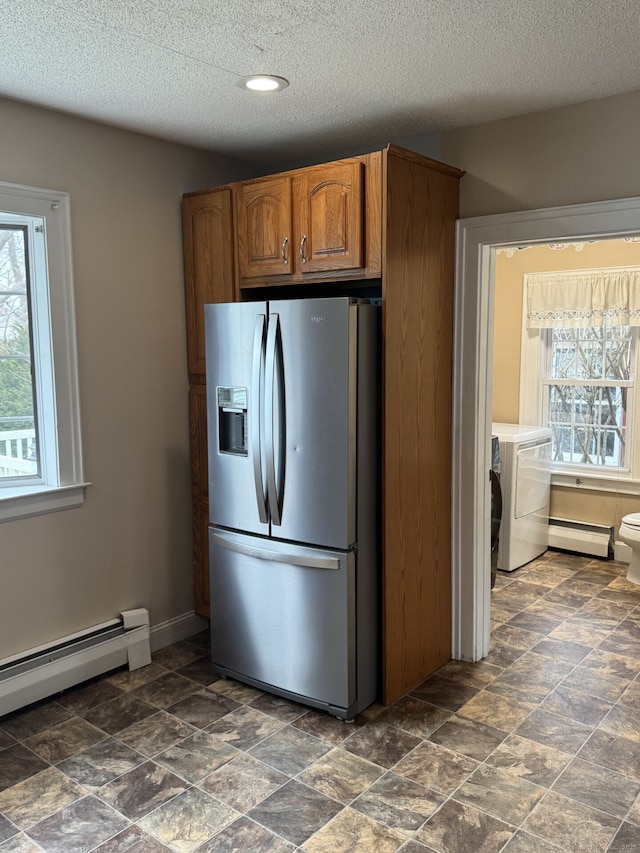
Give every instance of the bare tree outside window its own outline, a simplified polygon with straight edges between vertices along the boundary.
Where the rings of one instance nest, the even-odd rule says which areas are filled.
[[[629,467],[627,448],[627,413],[633,388],[633,378],[631,369],[636,330],[628,326],[604,326],[581,328],[559,328],[547,330],[550,340],[544,383],[546,418],[553,435],[553,462],[588,465],[625,469]]]

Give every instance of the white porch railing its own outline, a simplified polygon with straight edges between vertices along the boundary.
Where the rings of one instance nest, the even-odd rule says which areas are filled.
[[[21,429],[20,430],[0,431],[0,477],[8,477],[32,475],[37,474],[37,462],[35,456],[35,429]]]

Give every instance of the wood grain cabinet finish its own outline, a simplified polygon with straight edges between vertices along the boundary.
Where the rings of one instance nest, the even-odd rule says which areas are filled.
[[[331,270],[356,269],[363,267],[363,219],[362,162],[345,162],[304,169],[293,177],[294,243],[296,247],[296,271],[303,273],[313,273]]]
[[[231,190],[227,187],[188,195],[183,198],[183,226],[187,343],[189,382],[190,457],[191,461],[194,609],[199,616],[209,618],[208,543],[208,474],[205,363],[204,305],[208,303],[234,301],[236,295],[234,269],[232,202]]]
[[[451,659],[451,462],[455,225],[458,212],[460,170],[390,147],[385,162],[385,232],[382,289],[383,315],[383,448],[382,503],[383,523],[382,589],[383,700],[388,703],[395,700]]]
[[[239,274],[241,279],[278,275],[293,275],[292,248],[291,179],[285,176],[245,182],[236,188],[237,211],[237,241]]]
[[[367,279],[378,279],[382,300],[381,598],[382,700],[387,705],[407,692],[451,658],[451,429],[455,229],[461,171],[391,144],[383,151],[185,196],[185,265],[188,313],[201,311],[203,302],[230,301],[270,294],[273,285],[311,283],[319,296],[336,293],[336,282],[348,293]],[[208,616],[206,410],[203,331],[196,315],[188,316],[189,364],[192,375],[190,398],[193,482],[195,610]],[[238,270],[236,290],[231,252],[234,235]],[[232,212],[230,193],[236,198]]]
[[[188,195],[183,199],[183,227],[188,365],[190,375],[204,381],[205,370],[204,303],[234,301],[235,295],[233,257],[231,189],[226,188]]]
[[[312,280],[317,281],[343,280],[350,275],[362,278],[380,276],[381,217],[380,212],[380,151],[376,153],[231,185],[235,196],[236,234],[239,285],[240,289],[268,284],[289,284]]]

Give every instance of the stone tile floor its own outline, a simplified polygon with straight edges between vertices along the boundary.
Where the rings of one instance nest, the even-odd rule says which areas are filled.
[[[372,706],[351,725],[229,680],[216,679],[207,658],[207,636],[200,635],[157,652],[151,665],[135,672],[118,671],[0,720],[0,852],[5,853],[161,853],[227,853],[231,851],[330,853],[440,851],[444,853],[551,853],[561,851],[640,851],[640,588],[625,582],[623,565],[550,552],[511,575],[500,573],[492,597],[493,643],[489,658],[477,664],[451,662],[390,707]]]

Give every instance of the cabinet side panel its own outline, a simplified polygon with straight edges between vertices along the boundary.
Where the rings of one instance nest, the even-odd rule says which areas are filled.
[[[383,698],[387,703],[396,699],[451,658],[451,449],[452,361],[455,221],[458,214],[459,179],[416,161],[389,153],[386,159],[385,260],[383,284],[384,380],[384,441]]]
[[[205,370],[204,321],[203,307],[205,303],[234,301],[233,253],[231,191],[226,188],[192,196],[185,196],[183,203],[183,221],[188,354],[189,372],[191,376],[204,376]]]
[[[365,156],[365,246],[367,274],[371,276],[381,276],[382,270],[382,152],[378,151]]]
[[[190,385],[189,396],[192,487],[194,598],[194,609],[200,616],[209,617],[208,540],[208,495],[205,359],[204,304],[235,301],[232,202],[230,189],[226,187],[185,196],[183,200],[183,228],[188,361]]]
[[[191,384],[189,391],[190,443],[192,483],[192,514],[194,593],[194,610],[198,615],[209,618],[208,531],[208,476],[207,453],[207,413],[206,386],[202,384]]]

